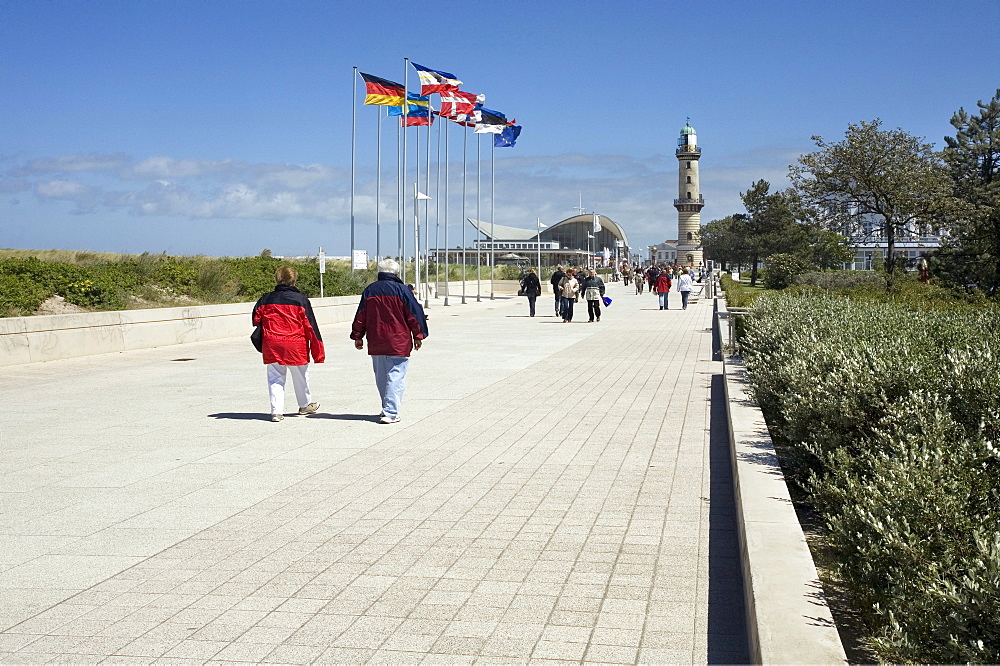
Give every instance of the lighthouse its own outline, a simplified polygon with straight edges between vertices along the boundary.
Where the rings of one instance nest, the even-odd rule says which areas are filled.
[[[678,212],[677,264],[684,266],[698,266],[702,264],[702,253],[700,237],[700,213],[705,204],[700,190],[699,177],[699,162],[701,151],[697,144],[696,130],[688,122],[681,130],[676,151],[678,162],[678,198],[674,199],[674,205]]]

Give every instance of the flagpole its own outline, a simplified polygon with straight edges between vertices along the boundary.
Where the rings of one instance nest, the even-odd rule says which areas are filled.
[[[407,116],[409,110],[408,93],[408,74],[409,58],[404,58],[404,75],[403,80],[404,92],[401,109],[402,113],[400,120],[402,139],[402,191],[404,194],[406,189],[407,169],[407,146],[405,126],[404,120]],[[404,230],[406,213],[405,212],[405,194],[402,198],[402,210],[401,223],[399,232],[400,236],[400,257],[401,271],[400,276],[402,281],[406,284],[405,228]]]
[[[536,227],[537,231],[536,240],[537,246],[538,268],[538,275],[540,281],[541,279],[542,272],[541,259],[540,232],[541,231],[540,218],[539,216],[536,220]]]
[[[419,280],[420,276],[419,253],[419,224],[418,191],[418,184],[415,180],[413,188],[414,194],[413,208],[414,210],[414,236],[415,240],[414,251],[414,264],[415,274],[414,285],[416,289],[418,299],[419,297]],[[416,144],[419,148],[419,139]]]
[[[462,238],[462,293],[461,304],[466,304],[466,293],[467,251],[466,228],[467,220],[466,216],[467,188],[467,141],[468,133],[467,128],[463,127],[463,164],[462,187],[462,216],[461,220]]]
[[[414,132],[415,136],[415,169],[414,192],[414,236],[415,240],[414,247],[414,272],[413,282],[416,293],[416,297],[419,303],[420,297],[420,280],[421,276],[419,270],[419,219],[418,200],[417,196],[419,184],[421,159],[419,153],[420,149],[419,126],[417,126]],[[408,118],[409,105],[408,96],[405,103],[406,113]],[[407,127],[404,127],[404,136],[406,133]]]
[[[481,143],[479,134],[473,134],[476,138],[477,148],[477,198],[476,211],[477,215],[476,234],[476,242],[478,243],[481,221]],[[477,302],[481,302],[481,266],[482,260],[481,247],[476,247],[477,263]]]
[[[495,206],[495,136],[491,142],[491,238],[491,257],[490,261],[491,267],[491,281],[490,288],[491,288],[490,301],[495,299],[494,289],[495,271],[496,266],[495,261],[495,232],[494,228]]]
[[[380,204],[381,182],[381,137],[382,105],[378,106],[377,127],[377,160],[376,183],[376,207],[375,211],[376,241],[376,263],[380,258],[381,251],[380,228]],[[352,266],[353,264],[353,255],[352,257]]]
[[[424,307],[429,308],[429,232],[430,228],[429,221],[429,206],[425,201],[424,208],[425,234],[424,253]],[[430,166],[431,140],[432,118],[430,112],[430,106],[428,103],[428,123],[426,133],[426,159],[425,182],[425,189],[429,194],[430,190]]]
[[[444,192],[445,199],[444,216],[444,235],[445,257],[445,287],[444,306],[449,307],[450,283],[449,258],[449,240],[448,236],[449,214],[449,187],[450,183],[449,174],[450,157],[449,146],[449,123],[445,121],[444,125],[445,157],[445,169]]]
[[[404,185],[403,172],[402,149],[402,128],[398,121],[396,125],[397,133],[397,165],[396,174],[397,180],[396,184],[397,212],[396,256],[401,260],[402,256],[402,234],[404,210]]]
[[[436,168],[435,179],[435,242],[435,301],[440,297],[440,220],[441,206],[440,202],[441,188],[441,145],[442,141],[441,132],[441,126],[438,124],[437,139]],[[433,117],[428,109],[429,118]]]
[[[350,214],[350,254],[351,270],[353,273],[353,260],[355,245],[355,178],[356,156],[356,136],[357,114],[357,87],[356,82],[358,71],[357,66],[353,67],[352,84],[352,130],[351,153],[351,191]]]

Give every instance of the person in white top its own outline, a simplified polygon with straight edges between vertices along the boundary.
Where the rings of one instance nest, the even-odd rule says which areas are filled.
[[[678,282],[678,290],[681,294],[682,300],[682,309],[686,310],[690,293],[693,288],[693,280],[689,268],[684,268]]]

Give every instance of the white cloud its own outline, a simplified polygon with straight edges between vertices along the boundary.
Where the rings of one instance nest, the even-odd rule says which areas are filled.
[[[151,179],[175,179],[188,178],[220,173],[237,169],[237,164],[231,160],[222,160],[218,161],[187,159],[178,160],[164,156],[154,156],[146,159],[125,169],[122,174],[123,178],[140,180]]]
[[[51,173],[72,172],[105,172],[118,170],[126,164],[127,158],[123,153],[107,154],[70,155],[53,158],[41,158],[32,160],[16,171],[20,175],[43,175]]]
[[[74,201],[77,213],[123,210],[137,216],[183,217],[197,219],[327,222],[344,226],[350,219],[350,170],[326,164],[246,163],[228,159],[214,160],[152,156],[138,161],[116,154],[41,158],[9,170],[0,190],[15,192],[32,188],[39,199]],[[536,217],[549,224],[574,215],[582,194],[584,208],[606,215],[624,227],[632,244],[639,247],[676,236],[677,163],[672,151],[640,157],[575,153],[539,156],[496,151],[496,223],[533,229]],[[787,187],[787,167],[799,154],[787,148],[767,148],[754,153],[702,157],[700,182],[707,204],[701,215],[704,222],[744,210],[738,196],[759,178],[767,179],[775,190]],[[362,165],[357,170],[355,217],[362,224],[373,222],[376,211],[374,165]],[[466,216],[489,218],[491,178],[488,155],[483,158],[481,210],[476,212],[476,161],[468,163]],[[448,217],[452,231],[449,244],[457,244],[455,230],[461,223],[461,162],[451,155]],[[381,207],[383,223],[396,224],[396,165],[383,165]],[[432,184],[431,225],[444,219],[436,216],[438,202],[444,204],[444,190]],[[73,171],[72,180],[62,174]]]

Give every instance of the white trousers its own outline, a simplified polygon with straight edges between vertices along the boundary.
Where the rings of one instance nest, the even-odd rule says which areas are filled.
[[[284,390],[286,378],[286,371],[291,374],[292,382],[299,407],[305,407],[312,402],[308,381],[308,365],[287,366],[276,363],[266,365],[271,414],[282,414],[284,410]]]

